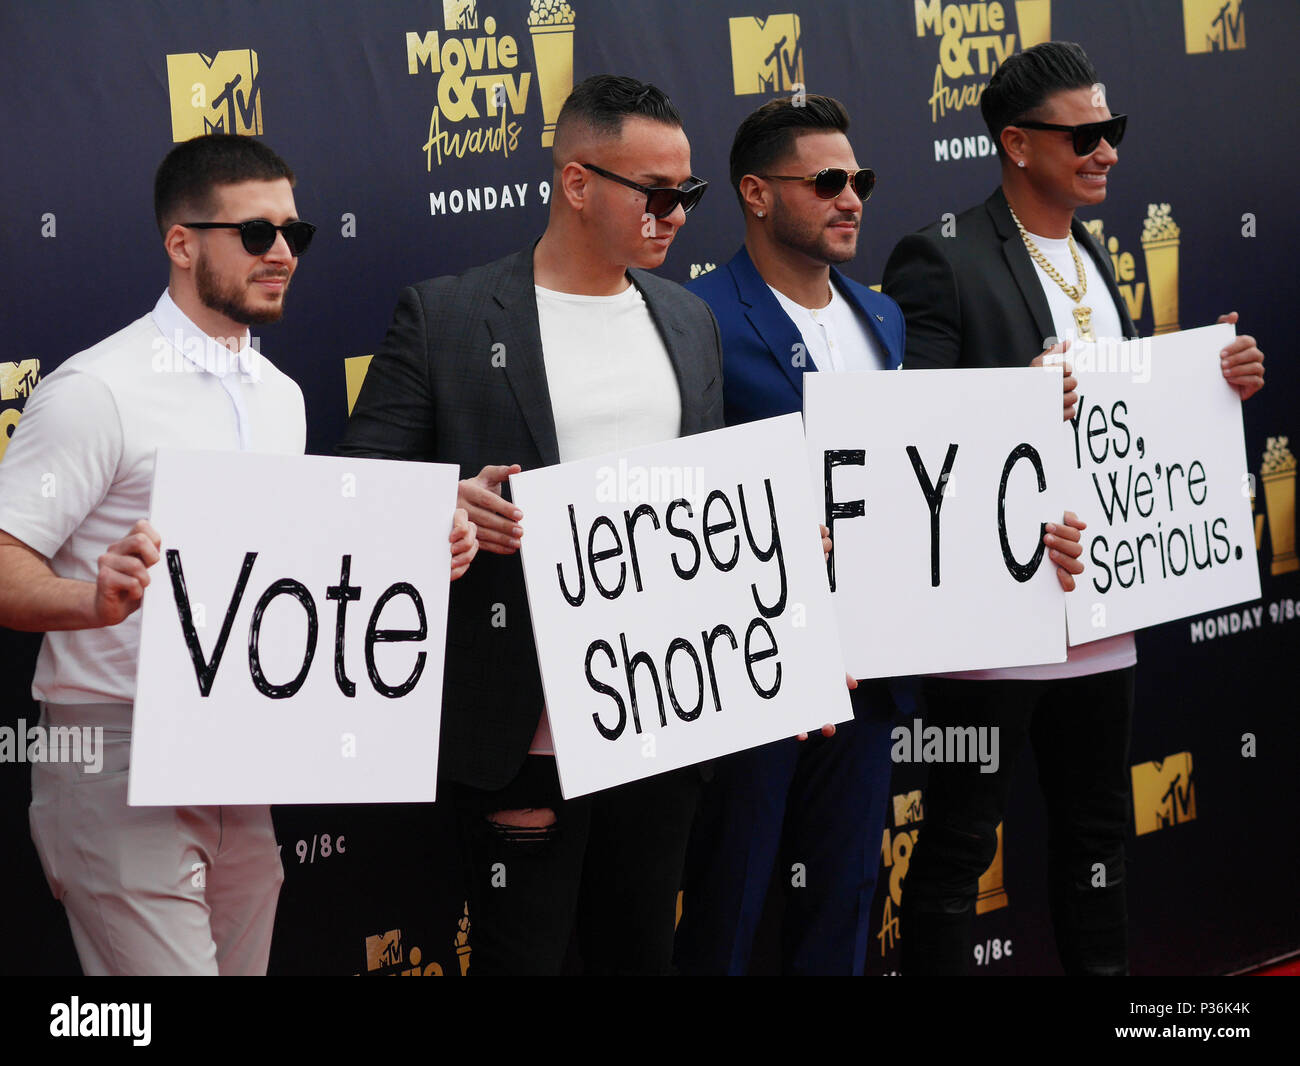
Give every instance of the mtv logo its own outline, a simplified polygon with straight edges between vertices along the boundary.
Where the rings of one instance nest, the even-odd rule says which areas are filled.
[[[923,819],[922,795],[921,790],[915,790],[907,793],[897,794],[892,797],[895,827],[901,827],[908,824],[920,823]]]
[[[1131,770],[1136,835],[1143,835],[1170,826],[1195,819],[1196,814],[1192,772],[1192,757],[1190,752],[1181,752],[1160,760],[1134,765]]]
[[[446,31],[460,31],[477,29],[479,25],[477,6],[477,0],[443,0],[444,27]]]
[[[403,962],[403,953],[400,928],[379,935],[367,936],[365,940],[367,971],[398,965]]]
[[[39,378],[40,365],[38,359],[27,359],[22,361],[0,363],[0,401],[11,401],[28,397]]]
[[[1217,51],[1240,50],[1246,47],[1243,6],[1244,0],[1183,0],[1183,12],[1185,36],[1185,50],[1187,54],[1197,54]]]
[[[734,94],[739,95],[787,91],[804,82],[802,49],[800,43],[800,20],[796,14],[778,14],[765,17],[753,16],[729,18]]]
[[[167,62],[173,141],[180,142],[211,132],[259,136],[263,133],[257,54],[251,50],[220,51],[213,59],[201,53],[168,54]]]

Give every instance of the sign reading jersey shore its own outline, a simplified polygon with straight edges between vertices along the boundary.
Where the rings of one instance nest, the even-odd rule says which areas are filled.
[[[156,463],[150,520],[161,536],[163,554],[145,594],[128,798],[132,805],[170,805],[432,801],[435,797],[450,559],[449,544],[458,472],[454,466],[337,458],[159,450]]]
[[[834,546],[828,565],[849,672],[860,678],[1060,662],[1067,656],[1062,590],[1042,540],[1044,524],[1061,521],[1066,505],[1060,370],[1020,369],[940,370],[804,375],[804,405],[809,458]]]
[[[1146,339],[1077,347],[1072,356],[1080,397],[1075,419],[1066,429],[1071,461],[1070,500],[1089,527],[1084,534],[1086,571],[1077,593],[1067,599],[1070,644],[1076,645],[1260,597],[1251,497],[1240,399],[1222,377],[1219,353],[1236,336],[1232,325],[1217,325]]]
[[[847,720],[852,716],[837,632],[823,565],[817,515],[809,486],[799,416],[791,415],[511,476],[512,497],[524,514],[522,550],[529,603],[563,795],[578,796]]]

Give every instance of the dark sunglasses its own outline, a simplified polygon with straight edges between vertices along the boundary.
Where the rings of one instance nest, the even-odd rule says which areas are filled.
[[[1125,132],[1127,115],[1117,115],[1109,119],[1072,126],[1030,121],[1023,121],[1011,124],[1022,128],[1068,132],[1072,134],[1074,152],[1079,156],[1091,155],[1097,148],[1101,140],[1105,139],[1112,148],[1118,146]]]
[[[659,219],[667,217],[680,205],[687,214],[698,204],[708,186],[708,182],[693,176],[680,187],[648,187],[592,164],[580,163],[579,165],[596,173],[601,176],[638,191],[646,195],[646,212]]]
[[[267,220],[256,219],[237,223],[209,222],[194,222],[181,224],[187,228],[206,229],[238,229],[244,249],[251,255],[260,256],[269,251],[275,242],[277,233],[283,233],[290,252],[295,257],[300,256],[310,245],[317,227],[304,221],[296,221],[277,226]]]
[[[826,168],[812,176],[754,175],[769,180],[798,181],[813,184],[815,193],[819,198],[828,200],[837,198],[851,179],[855,194],[865,203],[870,197],[876,181],[874,171],[869,168],[862,168],[852,172],[839,168]]]

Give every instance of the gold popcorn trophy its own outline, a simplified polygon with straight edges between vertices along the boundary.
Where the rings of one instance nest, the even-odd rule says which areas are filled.
[[[1051,9],[1050,0],[1015,0],[1017,26],[1020,36],[1020,51],[1051,40]]]
[[[1170,215],[1170,204],[1148,204],[1148,217],[1144,219],[1141,241],[1144,251],[1153,316],[1155,335],[1177,331],[1179,327],[1179,271],[1178,252],[1180,240],[1180,230]]]
[[[458,930],[454,939],[455,948],[459,963],[461,976],[466,976],[470,965],[470,957],[471,947],[469,940],[470,921],[467,900],[462,915],[458,922]]]
[[[1261,468],[1272,551],[1271,574],[1275,576],[1300,569],[1300,560],[1297,556],[1295,540],[1296,460],[1287,447],[1288,437],[1268,437]]]
[[[573,36],[575,29],[575,11],[565,0],[531,0],[527,23],[532,42],[542,103],[544,125],[541,134],[541,147],[552,147],[558,115],[573,86]]]

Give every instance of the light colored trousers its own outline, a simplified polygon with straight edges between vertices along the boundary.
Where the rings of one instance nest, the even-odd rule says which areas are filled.
[[[33,763],[30,820],[33,839],[53,895],[64,904],[81,965],[86,975],[265,975],[283,871],[268,806],[131,807],[126,804],[132,709],[130,704],[42,705],[41,725],[103,728],[103,763],[100,773],[87,773],[80,763]]]

